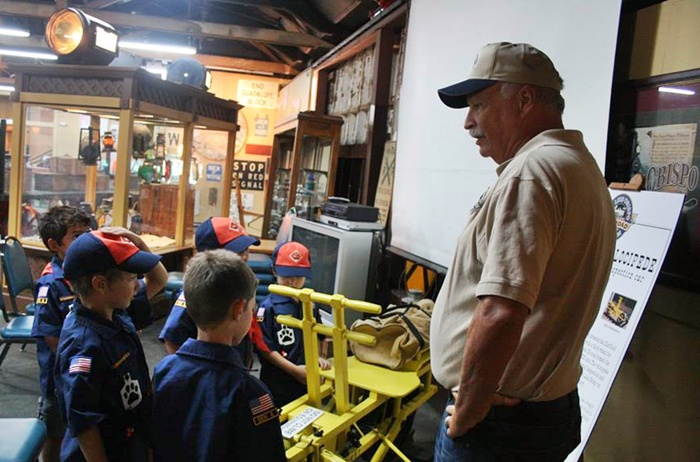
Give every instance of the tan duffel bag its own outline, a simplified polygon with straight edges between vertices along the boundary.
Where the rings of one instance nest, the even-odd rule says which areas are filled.
[[[352,331],[369,334],[377,338],[376,346],[367,346],[351,341],[350,346],[352,351],[358,359],[364,362],[383,366],[393,369],[400,369],[409,361],[417,355],[420,350],[429,345],[430,320],[434,302],[428,299],[424,299],[414,303],[398,305],[389,305],[386,311],[379,315],[356,321],[351,326]]]

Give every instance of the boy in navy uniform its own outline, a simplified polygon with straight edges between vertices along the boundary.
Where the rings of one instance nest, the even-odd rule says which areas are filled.
[[[244,228],[235,220],[225,217],[213,217],[204,221],[197,229],[195,236],[195,245],[199,253],[209,250],[224,249],[235,253],[246,263],[249,255],[248,248],[252,245],[259,245],[260,241],[256,238],[248,235]],[[185,291],[181,291],[169,315],[158,339],[165,343],[166,351],[170,354],[174,354],[183,343],[189,338],[197,338],[197,327],[186,310],[187,304],[185,296]],[[238,347],[245,364],[249,367],[252,359],[252,347],[250,339],[246,337]]]
[[[255,305],[256,278],[253,272],[240,257],[225,249],[199,253],[189,262],[183,285],[188,297],[187,310],[198,328],[197,339],[188,338],[175,354],[167,356],[156,366],[154,376],[153,430],[154,438],[154,461],[215,462],[221,461],[259,462],[277,462],[286,461],[277,409],[274,405],[268,390],[262,382],[249,374],[234,346],[244,338],[250,326]]]
[[[55,355],[63,322],[74,299],[74,294],[64,276],[62,265],[68,246],[79,236],[88,231],[91,223],[89,216],[80,209],[68,206],[58,206],[52,208],[39,219],[38,230],[44,244],[52,254],[51,261],[47,263],[40,278],[36,281],[34,289],[36,308],[31,335],[37,339],[37,358],[39,363],[41,395],[39,402],[38,416],[47,426],[47,438],[42,451],[43,462],[58,462],[61,442],[66,429],[56,401],[54,379]]]
[[[63,270],[77,297],[61,331],[56,360],[56,388],[67,426],[61,450],[61,461],[144,461],[148,459],[148,445],[150,441],[151,385],[149,371],[141,344],[134,325],[126,310],[135,298],[146,298],[148,292],[156,289],[148,281],[165,281],[167,272],[160,262],[160,257],[149,252],[147,245],[137,236],[124,228],[104,228],[104,230],[83,234],[72,243],[66,253]],[[138,279],[137,274],[145,274],[146,286]]]
[[[260,324],[264,341],[269,351],[258,351],[261,364],[260,378],[270,388],[278,408],[306,394],[306,371],[302,330],[278,324],[276,320],[276,315],[289,315],[300,320],[303,315],[300,302],[288,297],[271,293],[260,305],[256,314],[257,319]],[[272,255],[273,268],[278,284],[298,289],[303,288],[307,277],[311,277],[311,266],[309,250],[303,245],[292,241],[277,246]],[[324,358],[319,358],[319,366],[325,370],[331,366]]]

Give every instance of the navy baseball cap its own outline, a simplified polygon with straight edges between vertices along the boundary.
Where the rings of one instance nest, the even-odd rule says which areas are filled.
[[[65,276],[69,281],[110,269],[117,269],[127,272],[137,274],[149,273],[160,261],[161,257],[148,252],[142,251],[127,238],[111,234],[107,234],[100,231],[93,231],[81,235],[72,242],[66,253],[63,266]]]
[[[479,50],[468,79],[438,90],[438,94],[442,102],[450,108],[463,108],[468,107],[467,97],[484,89],[498,82],[505,82],[550,88],[560,92],[563,88],[563,82],[553,63],[547,55],[531,45],[524,43],[499,42],[486,45]]]
[[[245,251],[252,245],[260,245],[260,240],[249,235],[244,228],[244,227],[234,220],[226,217],[211,217],[203,222],[197,229],[195,236],[195,245],[198,251],[202,252],[207,250],[224,249],[237,253],[241,253]]]
[[[308,248],[298,242],[290,241],[290,242],[279,244],[275,249],[272,255],[272,264],[277,275],[284,277],[311,277],[311,267],[310,254]]]

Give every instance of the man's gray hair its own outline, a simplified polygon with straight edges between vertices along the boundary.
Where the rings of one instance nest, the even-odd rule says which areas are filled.
[[[185,274],[183,287],[186,299],[188,313],[200,329],[204,330],[225,320],[234,301],[241,300],[246,303],[255,296],[257,280],[252,270],[239,256],[230,251],[221,249],[197,253],[190,261]]]
[[[563,114],[565,107],[565,101],[560,92],[550,88],[538,86],[532,86],[535,90],[535,97],[537,102],[549,107],[560,115]],[[524,85],[513,83],[506,83],[501,84],[500,93],[501,97],[511,97]]]

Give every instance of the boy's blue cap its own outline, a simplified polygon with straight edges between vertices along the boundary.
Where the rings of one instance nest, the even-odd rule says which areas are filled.
[[[117,269],[127,272],[137,274],[149,273],[160,261],[161,257],[148,252],[142,251],[127,238],[98,231],[81,234],[68,248],[64,261],[63,268],[65,276],[69,281],[110,269]]]
[[[244,227],[234,220],[227,217],[211,217],[203,222],[197,229],[195,236],[195,245],[198,251],[202,252],[207,250],[224,249],[237,253],[241,253],[245,251],[252,245],[260,245],[260,240],[254,237],[248,235]]]
[[[286,243],[280,244],[276,247],[272,255],[272,264],[275,271],[278,276],[287,277],[311,277],[311,266],[309,250],[303,245],[297,242],[292,241]]]

